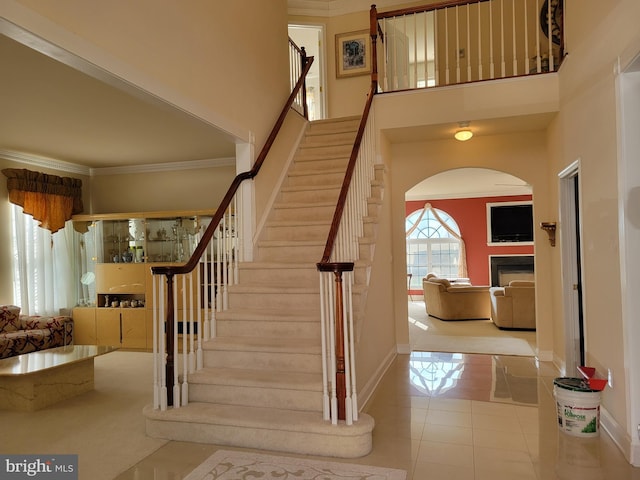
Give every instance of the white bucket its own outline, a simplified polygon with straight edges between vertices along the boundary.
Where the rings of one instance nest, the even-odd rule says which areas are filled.
[[[599,435],[600,409],[601,392],[585,387],[581,379],[569,378],[559,378],[554,381],[554,395],[556,399],[558,420],[559,426],[563,431],[571,435],[579,437],[593,437]]]

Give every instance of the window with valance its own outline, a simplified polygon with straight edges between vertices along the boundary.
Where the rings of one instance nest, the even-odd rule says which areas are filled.
[[[53,233],[63,228],[66,221],[71,219],[72,215],[83,212],[82,195],[82,180],[68,177],[62,177],[24,169],[3,169],[2,173],[7,177],[7,186],[9,201],[14,204],[21,206],[24,212],[30,215],[39,222],[39,226],[48,230]]]

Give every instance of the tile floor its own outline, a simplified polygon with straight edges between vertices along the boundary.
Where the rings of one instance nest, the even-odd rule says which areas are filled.
[[[539,364],[534,357],[444,353],[415,352],[411,355],[400,355],[393,363],[376,392],[364,409],[376,419],[373,451],[367,456],[349,462],[405,469],[408,473],[407,480],[575,480],[617,480],[640,479],[640,469],[631,467],[605,432],[596,437],[584,439],[568,435],[558,429],[552,391],[553,379],[559,375],[550,364]],[[179,442],[170,442],[119,476],[116,480],[180,479],[220,447],[212,445],[198,445]]]

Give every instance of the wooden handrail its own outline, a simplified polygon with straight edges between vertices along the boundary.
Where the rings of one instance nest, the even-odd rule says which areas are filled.
[[[380,19],[413,14],[426,12],[470,4],[487,2],[492,0],[450,0],[428,5],[407,8],[377,13],[377,18]]]
[[[272,146],[299,91],[305,83],[305,79],[313,62],[314,57],[306,57],[307,61],[271,132],[252,169],[237,175],[232,182],[217,210],[190,258],[183,266],[157,266],[151,268],[153,275],[165,275],[167,283],[167,311],[165,320],[166,324],[165,332],[166,344],[166,364],[165,371],[167,395],[167,405],[174,405],[174,397],[173,393],[175,360],[174,355],[174,319],[173,280],[175,275],[186,274],[194,270],[205,253],[208,245],[238,190],[243,181],[254,178],[259,172]]]
[[[322,258],[318,265],[319,270],[321,264],[325,264],[329,263],[335,242],[345,206],[349,189],[355,168],[361,144],[373,99],[377,86],[377,82],[372,81],[365,106],[349,161],[341,188],[324,251]]]
[[[160,266],[152,267],[153,274],[168,275],[186,274],[194,270],[205,251],[217,228],[239,187],[243,181],[254,178],[258,173],[275,140],[294,101],[297,94],[304,83],[307,74],[315,57],[307,57],[307,62],[297,82],[279,116],[265,144],[257,158],[255,163],[251,170],[239,174],[235,177],[222,201],[189,260],[184,265],[176,266]]]

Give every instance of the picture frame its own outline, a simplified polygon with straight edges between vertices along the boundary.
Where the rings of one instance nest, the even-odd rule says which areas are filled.
[[[371,73],[371,38],[368,30],[362,30],[347,33],[337,34],[335,39],[336,51],[336,77],[341,78],[364,75]]]

